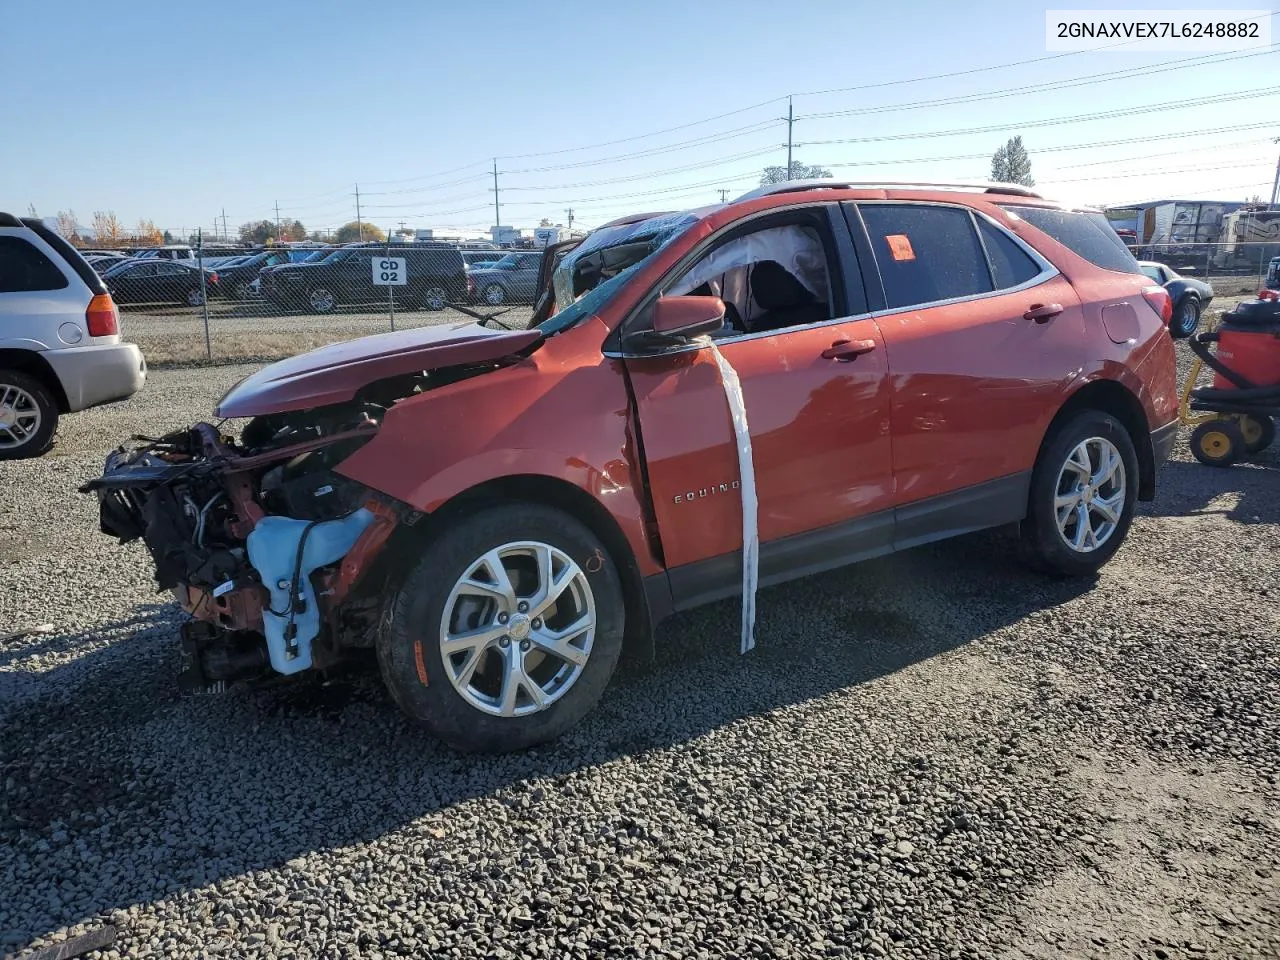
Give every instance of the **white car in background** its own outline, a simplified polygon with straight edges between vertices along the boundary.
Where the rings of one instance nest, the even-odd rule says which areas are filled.
[[[0,461],[39,456],[52,445],[60,416],[132,396],[143,386],[146,374],[145,360],[136,345],[121,341],[117,309],[101,278],[71,245],[39,220],[0,212]]]

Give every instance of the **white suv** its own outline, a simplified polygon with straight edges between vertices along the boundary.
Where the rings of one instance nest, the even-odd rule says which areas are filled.
[[[0,461],[38,456],[51,447],[60,415],[132,396],[144,385],[146,371],[144,358],[136,345],[121,342],[118,312],[100,277],[68,242],[35,218],[19,218],[0,211]]]

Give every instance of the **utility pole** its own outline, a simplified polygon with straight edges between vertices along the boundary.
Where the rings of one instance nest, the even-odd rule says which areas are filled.
[[[360,199],[358,181],[355,185],[355,196],[357,219],[358,236],[360,241],[363,241],[363,228],[361,220]]]
[[[498,175],[496,158],[493,159],[493,178],[494,184],[493,188],[494,196],[495,222],[495,227],[501,227],[500,218]]]
[[[786,178],[789,182],[792,178],[792,158],[793,138],[792,134],[794,122],[792,96],[788,96],[788,115],[787,119],[788,127],[787,160],[787,165]]]
[[[230,240],[227,227],[227,220],[225,212],[225,207],[223,207],[221,212],[222,226],[223,228],[222,232],[224,241]]]
[[[277,200],[275,203],[275,219],[276,231],[275,238],[276,242],[279,242],[281,236],[280,217],[278,202]]]
[[[721,203],[727,202],[728,189],[720,188],[718,191],[720,195],[720,199]]]
[[[574,213],[572,208],[568,208],[566,211],[567,215],[567,227],[571,232],[574,218]]]
[[[1270,201],[1272,206],[1276,205],[1280,197],[1280,157],[1277,158],[1277,169]],[[1280,137],[1272,142],[1280,143]]]

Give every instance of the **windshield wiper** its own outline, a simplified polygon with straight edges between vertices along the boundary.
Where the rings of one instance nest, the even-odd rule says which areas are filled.
[[[491,314],[481,314],[462,305],[458,304],[449,304],[452,308],[476,320],[484,327],[487,321],[492,320],[499,326],[505,329],[513,331],[519,329],[506,324],[497,319],[504,313],[510,312],[510,307],[497,313]]]

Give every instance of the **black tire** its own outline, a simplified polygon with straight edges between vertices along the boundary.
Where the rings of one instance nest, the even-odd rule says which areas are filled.
[[[1246,451],[1246,443],[1243,431],[1235,420],[1222,418],[1209,421],[1201,424],[1194,429],[1190,438],[1190,448],[1193,455],[1202,464],[1217,467],[1228,467],[1235,463]]]
[[[1196,295],[1188,293],[1175,304],[1169,328],[1171,336],[1176,339],[1186,339],[1193,335],[1200,326],[1202,308],[1199,299]]]
[[[0,416],[7,417],[6,388],[16,388],[29,397],[39,415],[38,425],[27,435],[20,440],[16,438],[9,428],[0,429],[0,460],[15,460],[37,457],[46,452],[53,444],[59,418],[59,410],[51,392],[43,382],[25,373],[9,369],[0,369],[0,404],[5,404],[0,410]]]
[[[504,287],[498,283],[490,283],[485,286],[481,293],[481,297],[484,302],[491,306],[498,306],[505,302],[507,295]]]
[[[184,297],[184,301],[187,306],[195,307],[204,305],[207,298],[202,294],[200,289],[197,287],[187,291]]]
[[[503,752],[523,749],[555,739],[577,724],[596,704],[610,680],[623,646],[625,611],[619,575],[605,547],[593,533],[572,516],[553,508],[530,504],[508,504],[481,510],[457,521],[433,537],[420,554],[389,601],[377,641],[377,650],[382,676],[395,702],[408,716],[454,748],[475,752]],[[523,716],[505,717],[487,713],[464,699],[447,674],[439,639],[445,604],[452,588],[487,551],[519,541],[539,541],[566,553],[582,569],[594,600],[596,631],[588,658],[574,684],[543,710]]]
[[[1245,444],[1244,448],[1246,453],[1251,455],[1262,452],[1272,445],[1276,436],[1276,425],[1273,418],[1261,415],[1256,416],[1246,415],[1242,419],[1241,427]]]
[[[1019,528],[1020,553],[1029,566],[1049,575],[1065,577],[1092,576],[1110,560],[1122,544],[1131,524],[1139,487],[1139,466],[1132,438],[1122,424],[1109,414],[1098,410],[1083,410],[1071,416],[1053,428],[1043,444],[1032,474],[1027,514]],[[1110,441],[1120,455],[1124,471],[1124,502],[1114,527],[1101,544],[1087,551],[1072,549],[1060,528],[1055,505],[1063,472],[1069,456],[1083,442],[1093,438]]]
[[[421,303],[423,309],[434,312],[443,310],[448,306],[449,300],[448,293],[442,285],[432,285],[424,291]]]
[[[232,298],[236,300],[243,301],[251,299],[252,295],[252,291],[249,282],[245,281],[237,281],[232,288]]]

